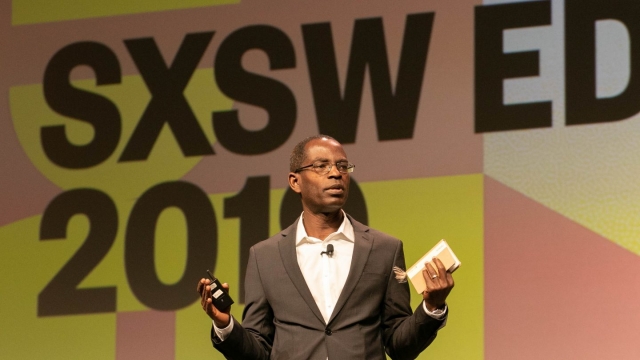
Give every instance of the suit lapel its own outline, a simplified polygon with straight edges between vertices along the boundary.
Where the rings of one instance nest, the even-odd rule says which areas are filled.
[[[354,229],[354,249],[348,277],[337,301],[336,306],[329,320],[329,324],[333,320],[342,309],[348,299],[358,283],[367,262],[373,243],[368,227],[354,220],[351,216],[347,215]]]
[[[303,299],[307,304],[315,316],[324,324],[324,319],[307,285],[298,263],[295,244],[295,236],[298,222],[296,221],[293,225],[281,232],[282,237],[279,242],[279,248],[280,256],[286,271],[290,279]]]

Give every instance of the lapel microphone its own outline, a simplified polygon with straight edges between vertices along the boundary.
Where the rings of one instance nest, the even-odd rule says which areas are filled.
[[[328,244],[327,247],[326,251],[322,251],[320,255],[323,256],[321,255],[327,254],[330,258],[333,254],[334,250],[334,246],[332,244]]]

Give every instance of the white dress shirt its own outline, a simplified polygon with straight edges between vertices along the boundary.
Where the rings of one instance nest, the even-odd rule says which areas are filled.
[[[303,223],[304,212],[298,222],[296,236],[296,251],[298,263],[308,287],[327,324],[348,276],[354,247],[354,230],[343,211],[343,221],[337,231],[329,235],[323,240],[308,236]],[[334,250],[332,255],[320,254],[327,249],[328,244],[333,244]]]

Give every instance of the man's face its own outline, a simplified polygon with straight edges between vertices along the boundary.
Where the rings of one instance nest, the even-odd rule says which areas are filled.
[[[311,168],[295,173],[290,174],[290,182],[292,189],[296,192],[301,194],[303,209],[315,213],[328,213],[337,211],[343,207],[347,199],[349,187],[350,177],[348,173],[340,173],[336,168],[335,163],[341,161],[347,161],[347,157],[342,147],[337,141],[328,139],[315,139],[306,144],[305,149],[305,159],[302,164],[302,166],[310,165],[318,161],[325,162],[333,165],[330,172],[321,176]]]

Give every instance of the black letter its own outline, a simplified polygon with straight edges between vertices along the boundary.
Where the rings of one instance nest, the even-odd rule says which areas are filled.
[[[185,156],[193,156],[213,154],[214,152],[184,96],[183,92],[196,68],[214,33],[208,32],[186,35],[169,69],[167,67],[153,38],[148,38],[125,40],[125,43],[151,94],[152,98],[118,161],[146,160],[164,124],[168,124]]]
[[[40,240],[66,239],[69,221],[76,215],[82,214],[86,216],[90,224],[90,229],[85,241],[76,252],[58,272],[38,296],[38,316],[49,316],[112,312],[116,312],[116,296],[117,290],[115,286],[84,288],[79,288],[79,284],[93,271],[108,253],[114,243],[118,226],[118,216],[116,206],[108,195],[94,189],[73,189],[56,196],[47,207],[42,217],[40,228]]]
[[[192,288],[193,279],[197,279],[202,276],[203,269],[215,269],[217,249],[217,225],[214,210],[206,193],[193,184],[178,181],[159,184],[151,188],[140,197],[132,209],[126,231],[124,256],[127,279],[134,295],[144,304],[154,309],[172,311],[188,306],[198,297]],[[181,279],[176,284],[165,284],[158,278],[155,257],[155,235],[158,219],[164,210],[174,206],[183,212],[187,225],[187,259]]]
[[[551,108],[551,101],[537,102],[527,104],[503,105],[503,79],[532,76],[539,75],[538,51],[532,51],[507,54],[503,54],[503,30],[508,29],[546,25],[550,24],[551,12],[549,0],[529,2],[484,6],[476,6],[475,11],[476,28],[475,33],[475,129],[476,133],[509,130],[548,127],[552,125]]]
[[[407,16],[396,85],[394,95],[391,83],[382,19],[362,19],[355,22],[345,88],[344,98],[341,94],[331,30],[329,23],[302,25],[307,59],[320,132],[331,135],[343,143],[354,143],[362,94],[365,71],[369,67],[378,138],[379,140],[412,139],[423,79],[434,15],[433,13],[422,13]]]
[[[640,16],[640,8],[637,1],[613,1],[604,3],[600,1],[586,0],[565,0],[565,41],[566,125],[573,125],[615,121],[625,119],[634,115],[640,110],[640,104],[637,99],[640,94],[640,82],[634,70],[640,68],[640,46],[634,40],[640,39],[640,24],[637,20]],[[595,28],[595,21],[613,19],[618,20],[624,24],[629,32],[631,65],[628,85],[624,92],[614,97],[596,99]]]
[[[94,127],[95,135],[90,143],[82,145],[76,145],[69,142],[65,134],[65,125],[43,126],[41,130],[41,139],[44,152],[52,162],[62,167],[73,169],[87,168],[99,164],[104,161],[113,153],[119,141],[121,129],[121,121],[118,109],[111,101],[99,95],[75,88],[70,84],[69,75],[74,68],[81,65],[87,65],[95,71],[97,85],[116,84],[121,82],[121,72],[119,63],[115,54],[105,45],[93,42],[78,42],[67,46],[56,53],[50,61],[45,71],[43,82],[44,96],[50,108],[60,114],[66,116],[89,123]]]
[[[245,296],[244,287],[244,283],[246,272],[246,266],[248,262],[251,247],[260,241],[266,239],[269,234],[269,208],[270,178],[266,176],[248,178],[244,187],[237,195],[224,199],[224,218],[231,218],[238,217],[240,220],[240,258],[239,277],[240,281],[239,290],[239,302],[244,303]]]
[[[271,70],[295,68],[295,52],[290,39],[280,30],[274,27],[263,25],[256,25],[239,29],[227,37],[220,46],[215,61],[215,77],[220,90],[232,99],[264,108],[270,116],[266,127],[258,131],[250,131],[243,128],[239,121],[237,110],[214,112],[212,116],[213,127],[218,141],[227,149],[235,153],[249,155],[266,153],[277,148],[287,141],[293,130],[295,124],[297,109],[294,96],[290,89],[278,81],[245,71],[242,67],[241,60],[244,53],[252,49],[261,49],[269,56]]]

